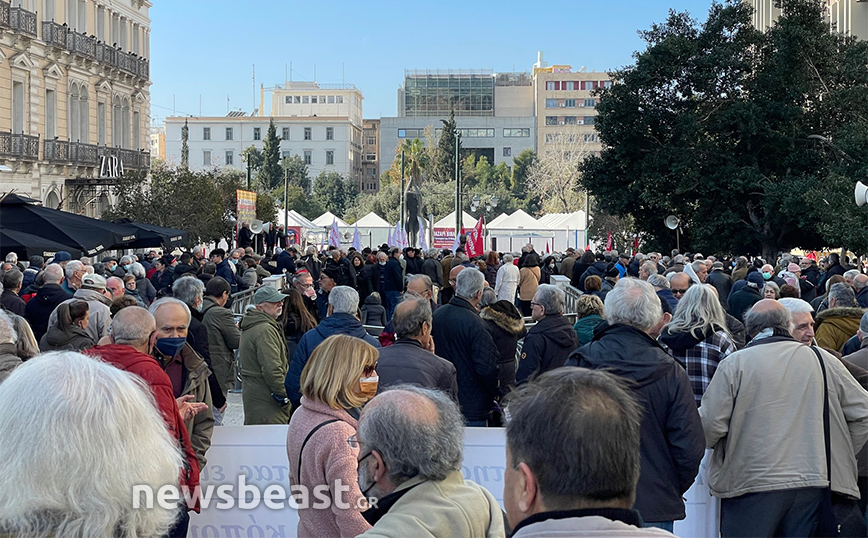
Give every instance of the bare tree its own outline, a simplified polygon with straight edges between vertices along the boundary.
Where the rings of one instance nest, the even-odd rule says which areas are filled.
[[[546,140],[537,160],[530,168],[527,181],[528,189],[542,200],[542,207],[545,212],[573,212],[584,208],[586,193],[580,189],[579,180],[581,176],[580,167],[583,160],[592,153],[592,143],[596,135],[594,131],[583,130],[578,126],[568,126],[559,132],[546,134]]]

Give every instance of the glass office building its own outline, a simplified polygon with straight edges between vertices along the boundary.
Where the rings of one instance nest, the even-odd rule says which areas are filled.
[[[448,116],[454,109],[456,116],[494,116],[495,74],[489,70],[406,70],[403,92],[403,117],[414,117]]]

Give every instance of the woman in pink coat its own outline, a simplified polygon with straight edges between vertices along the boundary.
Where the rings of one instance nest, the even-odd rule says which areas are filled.
[[[371,528],[360,513],[366,504],[357,482],[359,449],[350,446],[347,439],[356,434],[360,407],[376,394],[378,377],[375,370],[378,354],[376,348],[360,339],[344,335],[335,335],[326,339],[314,350],[300,377],[301,405],[293,414],[288,429],[287,450],[290,467],[290,483],[299,507],[298,537],[354,537]]]

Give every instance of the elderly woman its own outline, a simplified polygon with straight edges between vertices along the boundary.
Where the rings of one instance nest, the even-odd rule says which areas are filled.
[[[664,329],[657,340],[687,372],[690,379],[697,406],[699,406],[701,399],[721,360],[737,350],[736,344],[726,329],[726,317],[714,289],[708,285],[695,285],[690,287],[678,304],[671,321]]]
[[[146,278],[146,272],[143,266],[138,262],[132,262],[129,266],[128,274],[134,275],[136,283],[135,287],[142,301],[148,306],[156,299],[156,289],[153,285],[150,280]]]
[[[774,282],[769,281],[764,284],[762,292],[764,299],[772,299],[776,300],[780,298],[780,289],[778,285]]]
[[[591,294],[585,294],[579,297],[577,305],[577,320],[573,327],[578,337],[580,346],[588,343],[592,340],[594,332],[599,326],[607,324],[604,318],[604,305],[602,300],[598,296]]]
[[[357,483],[359,449],[347,444],[347,439],[356,434],[361,407],[376,394],[378,379],[375,368],[378,357],[377,349],[363,340],[345,335],[332,335],[315,348],[300,376],[301,406],[293,413],[289,426],[287,440],[290,480],[292,486],[303,486],[309,495],[315,488],[328,492],[330,498],[326,508],[316,508],[315,499],[300,499],[298,535],[309,537],[355,537],[371,527],[356,508],[363,495]],[[336,510],[332,508],[337,502],[350,504],[353,508]],[[348,487],[342,491],[333,487],[336,481]],[[343,497],[339,499],[331,497],[337,493]]]
[[[178,488],[179,474],[183,461],[143,381],[136,377],[95,359],[71,351],[41,355],[19,367],[0,387],[0,409],[17,409],[16,413],[0,413],[0,520],[0,535],[22,537],[67,536],[128,538],[166,535],[178,512],[174,507],[167,509],[159,504],[136,507],[133,493],[137,486],[144,486],[154,497],[163,485]]]
[[[527,317],[531,316],[532,311],[532,307],[531,303],[536,292],[539,284],[541,274],[539,258],[536,254],[531,253],[526,256],[524,266],[520,269],[519,286],[519,305],[523,316]]]

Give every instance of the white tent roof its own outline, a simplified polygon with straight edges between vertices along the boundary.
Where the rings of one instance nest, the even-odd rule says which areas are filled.
[[[495,226],[489,225],[489,229],[509,229],[513,230],[517,229],[536,230],[543,230],[548,228],[541,224],[535,219],[525,212],[519,209],[507,218],[503,220]]]
[[[488,223],[485,225],[488,227],[496,227],[504,220],[508,218],[508,214],[504,213],[501,213],[501,214],[493,219]]]
[[[387,228],[391,226],[387,221],[379,216],[372,211],[355,222],[353,226],[357,226],[361,228]]]
[[[290,210],[288,213],[288,225],[292,227],[297,226],[307,230],[314,230],[321,231],[323,227],[317,225],[294,210]],[[278,224],[283,224],[284,220],[284,215],[281,214],[281,210],[278,209],[278,215],[277,220]]]
[[[311,221],[316,225],[323,227],[329,227],[336,221],[339,227],[348,227],[349,225],[343,220],[337,217],[329,211]]]
[[[434,224],[434,228],[450,228],[454,229],[455,225],[456,217],[455,211],[453,211],[441,219]],[[466,212],[462,212],[462,224],[465,229],[475,226],[478,220],[474,218]]]
[[[551,213],[543,216],[537,221],[542,225],[549,229],[556,230],[583,230],[585,226],[585,215],[584,211],[577,211],[572,213]]]

